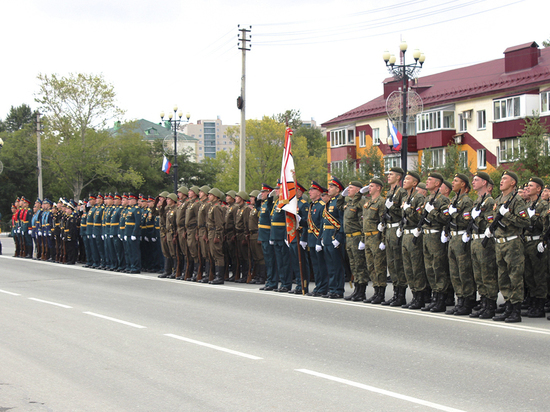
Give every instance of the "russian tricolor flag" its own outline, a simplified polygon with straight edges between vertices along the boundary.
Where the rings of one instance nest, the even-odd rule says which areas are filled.
[[[162,171],[168,174],[170,173],[170,169],[172,165],[169,160],[168,160],[166,156],[164,156],[163,161],[162,167]]]
[[[392,119],[388,119],[388,125],[392,141],[392,145],[394,150],[400,150],[401,148],[402,139],[402,135],[394,125],[391,120]]]

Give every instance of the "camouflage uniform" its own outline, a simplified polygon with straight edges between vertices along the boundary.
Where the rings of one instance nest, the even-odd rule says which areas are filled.
[[[365,247],[365,255],[367,266],[367,272],[369,273],[378,296],[381,296],[381,300],[375,298],[371,303],[380,302],[384,300],[387,277],[387,273],[386,252],[380,249],[380,244],[385,242],[383,234],[377,230],[378,223],[381,223],[385,209],[385,197],[379,196],[375,199],[370,198],[363,206],[363,231]]]
[[[407,200],[408,196],[407,191],[400,186],[396,185],[393,190],[393,195],[388,193],[388,198],[391,198],[392,205],[387,210],[390,218],[387,222],[385,231],[386,247],[386,253],[388,268],[394,289],[407,286],[407,280],[405,275],[401,242],[396,233],[402,218],[402,210],[401,205]]]
[[[403,225],[402,253],[404,270],[407,282],[413,293],[424,291],[428,286],[424,264],[423,251],[423,234],[421,233],[415,245],[414,238],[413,230],[417,227],[418,223],[421,218],[422,206],[425,201],[424,195],[414,190],[411,198],[405,198],[401,206],[405,221]]]
[[[358,249],[359,244],[363,237],[362,235],[363,225],[362,221],[363,217],[363,207],[365,203],[361,193],[359,192],[343,206],[344,216],[344,229],[346,236],[346,248],[352,273],[356,284],[368,284],[369,280],[369,276],[367,272],[365,257],[364,252]]]

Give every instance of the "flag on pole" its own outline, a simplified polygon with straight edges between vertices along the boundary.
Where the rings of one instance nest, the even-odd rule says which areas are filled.
[[[162,171],[168,174],[170,173],[170,169],[172,165],[170,161],[168,160],[166,156],[164,156],[162,166]]]
[[[286,211],[287,235],[289,243],[293,241],[297,234],[297,218],[296,218],[298,206],[296,195],[296,190],[295,167],[291,147],[291,142],[292,130],[287,126],[285,136],[285,141],[283,155],[280,181],[281,185],[279,192],[279,200],[278,207]]]
[[[402,139],[402,135],[394,125],[391,120],[392,119],[388,119],[388,125],[390,133],[392,140],[392,145],[395,151],[396,150],[400,150],[401,148]]]

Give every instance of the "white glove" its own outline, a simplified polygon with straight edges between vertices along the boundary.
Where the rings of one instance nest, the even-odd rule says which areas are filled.
[[[40,231],[37,232],[38,236],[42,236],[42,232]]]
[[[380,243],[379,245],[379,249],[382,251],[383,251],[387,248],[386,247],[384,243]]]
[[[509,208],[507,208],[503,205],[502,205],[499,210],[499,213],[503,216],[504,216],[509,212]]]
[[[17,228],[17,233],[21,233],[21,232],[20,228]]]
[[[149,238],[147,236],[143,238],[145,239],[145,241],[149,242]]]
[[[340,243],[338,240],[334,239],[333,241],[332,239],[332,243],[334,247],[335,248],[339,248],[337,247],[341,244]]]
[[[349,187],[346,187],[342,193],[343,198],[344,197],[347,197],[349,194]]]
[[[396,231],[396,236],[399,238],[401,238],[403,234],[403,230],[402,232],[401,228],[398,227]]]
[[[323,240],[321,240],[321,245],[324,247],[325,246]]]
[[[274,241],[270,240],[269,239],[269,244],[272,245],[274,245]]]
[[[369,192],[370,190],[369,186],[367,185],[360,189],[360,193],[364,194]]]
[[[394,202],[388,199],[386,199],[385,205],[387,209],[391,208],[393,206]]]
[[[412,232],[415,237],[419,237],[422,232],[421,229],[416,228],[412,230],[414,231]]]
[[[127,241],[127,237],[128,238],[126,234],[124,237],[124,241]]]
[[[545,245],[543,242],[540,242],[537,244],[537,248],[538,252],[543,253],[545,249],[546,246]]]
[[[467,233],[463,233],[462,238],[463,243],[468,243],[470,241],[470,237]]]
[[[450,215],[452,215],[458,211],[458,209],[456,208],[451,204],[448,209],[449,216]]]
[[[411,205],[409,203],[405,202],[402,207],[403,207],[403,209],[404,211],[411,207]]]
[[[475,219],[480,216],[481,212],[481,210],[473,209],[471,213],[472,218]]]
[[[315,247],[315,251],[318,252],[322,251],[322,246],[317,244]]]
[[[96,237],[96,235],[94,234],[92,234],[92,238],[95,239]]]
[[[287,247],[289,247],[289,243],[287,239],[284,240],[284,241]]]
[[[276,190],[275,188],[274,190],[273,190],[269,193],[269,197],[273,197]]]
[[[91,205],[89,201],[87,203],[87,207],[91,207]]]
[[[535,215],[536,211],[535,209],[528,208],[527,211],[530,218],[534,216],[532,215]]]
[[[29,235],[33,234],[32,233],[32,229],[29,229],[28,232]]]
[[[133,241],[135,241],[137,239],[135,235],[134,237],[132,234],[131,239]]]
[[[142,237],[141,235],[139,240],[142,241],[143,238]]]
[[[101,240],[104,240],[104,235],[101,235]]]
[[[485,235],[488,239],[489,238],[493,237],[493,235],[490,230],[490,228],[487,228],[485,231]]]
[[[299,242],[301,247],[305,250],[306,250],[307,246],[307,242],[303,241],[301,241]]]
[[[297,224],[299,224],[301,220],[302,219],[300,215],[297,214],[296,216]]]
[[[430,203],[428,202],[425,206],[425,210],[429,213],[431,213],[432,210],[434,210],[434,206]]]
[[[441,243],[443,243],[443,244],[448,242],[449,241],[449,237],[445,235],[445,233],[446,232],[442,231],[441,236]]]
[[[110,235],[110,239],[114,238],[113,237],[113,235]]]
[[[151,238],[152,242],[156,242],[157,240],[157,238]]]
[[[49,236],[51,237],[51,232],[49,232],[48,235]]]
[[[360,241],[358,246],[358,250],[363,250],[365,249],[365,245],[364,242]]]
[[[383,232],[385,228],[385,225],[383,223],[379,223],[377,227],[377,228],[379,232]]]
[[[119,234],[118,233],[118,237],[121,241],[122,240],[122,236]]]

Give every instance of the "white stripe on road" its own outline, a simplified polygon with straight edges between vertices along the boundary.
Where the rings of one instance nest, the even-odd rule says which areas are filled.
[[[263,359],[263,358],[248,354],[229,349],[199,341],[172,334],[165,334],[164,336],[170,337],[190,343],[197,344],[197,345],[206,347],[220,351],[243,357],[254,360],[259,360]]]
[[[106,316],[91,312],[82,312],[85,314],[91,315],[100,318],[104,319],[123,324],[129,326],[137,328],[147,328],[144,326],[140,325],[129,322],[114,318]]]
[[[0,290],[1,293],[3,293],[15,296],[20,296],[20,294],[15,293],[3,290]]]
[[[329,380],[345,384],[351,386],[370,391],[371,392],[388,396],[420,405],[447,412],[464,412],[464,411],[424,400],[390,391],[374,387],[356,382],[317,372],[306,369],[296,369],[296,371]]]
[[[52,305],[57,306],[64,308],[73,308],[70,306],[54,302],[43,300],[35,298],[29,298],[27,299],[35,301]]]

